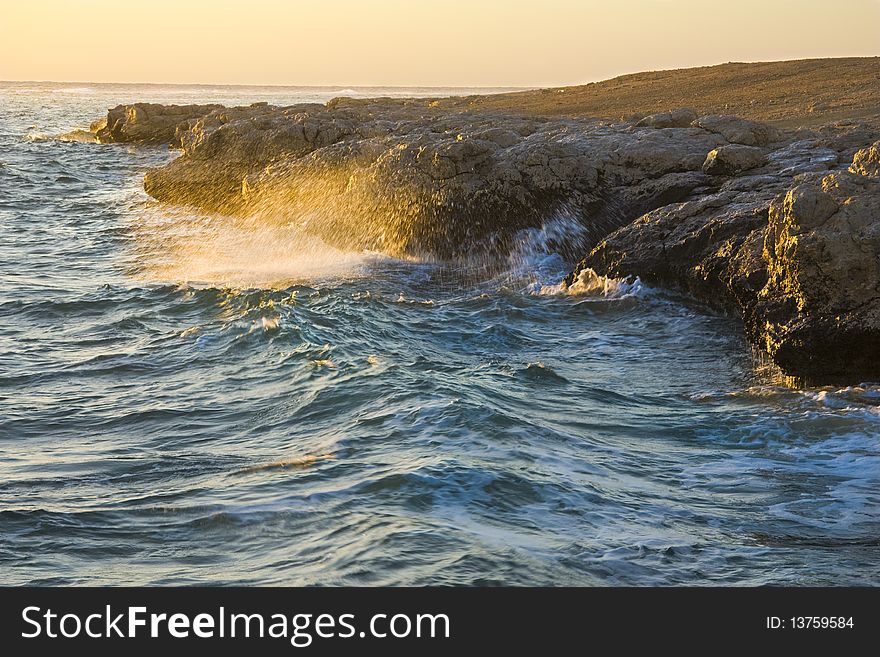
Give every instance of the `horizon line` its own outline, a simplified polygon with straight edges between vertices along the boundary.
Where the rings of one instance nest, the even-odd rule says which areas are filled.
[[[0,80],[0,84],[7,83],[114,85],[205,87],[292,88],[336,89],[410,89],[414,88],[435,89],[499,89],[517,91],[573,87],[587,85],[633,75],[652,73],[716,67],[738,64],[763,64],[797,62],[860,59],[880,59],[879,55],[848,55],[825,57],[812,57],[745,61],[736,60],[691,66],[634,70],[607,77],[570,83],[557,83],[530,85],[467,84],[463,85],[433,84],[304,84],[221,82],[171,82],[58,80],[14,79]]]
[[[173,82],[109,81],[13,79],[0,79],[0,84],[15,83],[81,85],[123,85],[156,86],[207,87],[216,87],[277,88],[281,89],[296,88],[329,89],[411,89],[415,88],[434,89],[492,89],[515,90],[530,90],[552,87],[537,85],[479,85],[393,84],[386,85],[378,84],[290,84],[268,83],[245,83]]]

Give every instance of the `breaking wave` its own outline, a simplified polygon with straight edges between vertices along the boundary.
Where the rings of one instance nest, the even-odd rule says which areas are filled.
[[[233,218],[228,216],[196,213],[189,209],[163,207],[152,203],[133,215],[130,229],[135,239],[135,247],[132,252],[132,270],[139,278],[204,286],[283,289],[294,284],[332,278],[365,276],[371,266],[391,260],[380,253],[343,251],[328,245],[319,238],[304,232],[295,222],[270,222],[255,218]]]

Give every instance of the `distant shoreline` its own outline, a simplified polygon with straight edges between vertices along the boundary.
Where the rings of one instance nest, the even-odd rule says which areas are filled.
[[[166,88],[171,87],[185,89],[199,88],[210,89],[243,89],[292,90],[313,90],[332,91],[361,90],[365,91],[388,90],[397,90],[401,92],[416,90],[447,91],[457,91],[472,90],[477,92],[488,91],[495,93],[515,93],[543,89],[543,87],[527,86],[489,86],[411,85],[299,85],[200,83],[125,82],[60,81],[52,80],[0,80],[0,85],[54,85],[74,87],[147,87]]]
[[[328,91],[344,95],[347,90],[371,92],[383,89],[414,93],[410,98],[418,98],[421,91],[435,97],[446,91],[457,91],[440,105],[451,110],[571,117],[592,117],[611,120],[625,119],[637,113],[646,114],[683,107],[690,107],[699,114],[730,114],[783,127],[816,126],[839,120],[858,119],[880,126],[880,56],[869,57],[821,58],[761,62],[731,62],[708,66],[635,72],[604,80],[562,87],[498,86],[364,85],[293,85],[127,82],[0,81],[0,85],[33,84],[54,84],[66,86],[133,87],[215,89],[221,88],[277,91],[286,89]]]

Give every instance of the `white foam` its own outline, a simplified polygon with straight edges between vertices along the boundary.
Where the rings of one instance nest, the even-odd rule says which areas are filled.
[[[84,128],[77,128],[61,134],[32,130],[25,134],[24,140],[30,142],[58,141],[67,142],[90,143],[96,143],[96,138],[95,134]]]
[[[581,296],[605,299],[623,299],[641,296],[647,292],[648,288],[644,286],[638,277],[634,279],[618,279],[597,274],[593,269],[585,268],[579,272],[578,276],[571,285],[566,286],[564,282],[555,285],[543,286],[539,293],[545,295],[556,295],[565,294],[575,296]]]
[[[24,140],[30,142],[35,142],[46,141],[54,139],[54,135],[50,133],[41,131],[31,130],[24,136]]]
[[[132,228],[136,241],[135,261],[138,275],[149,280],[182,283],[200,286],[217,286],[237,288],[284,288],[292,284],[322,279],[364,275],[370,265],[388,259],[381,254],[366,252],[349,252],[331,247],[318,238],[305,233],[293,223],[253,218],[239,219],[215,215],[198,215],[184,209],[149,206],[138,215]]]

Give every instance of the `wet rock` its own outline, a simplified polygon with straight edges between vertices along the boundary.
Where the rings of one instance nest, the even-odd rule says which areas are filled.
[[[746,317],[750,336],[785,370],[808,378],[875,377],[880,373],[880,179],[839,170],[826,176],[811,175],[771,204],[763,254],[768,266],[768,282]]]
[[[183,106],[138,103],[131,105],[121,105],[109,110],[106,119],[96,122],[92,127],[96,134],[96,140],[101,143],[126,142],[161,144],[162,143],[173,143],[177,127],[181,122],[198,118],[222,106],[216,105],[187,105]]]
[[[765,193],[762,199],[749,193],[727,191],[708,195],[695,200],[665,206],[646,213],[630,224],[610,234],[580,263],[571,280],[584,268],[590,268],[601,274],[618,278],[636,276],[648,284],[679,289],[722,310],[738,310],[737,296],[758,292],[766,280],[766,274],[750,263],[753,259],[744,255],[735,261],[733,256],[739,253],[752,234],[765,228],[772,193]],[[763,245],[762,239],[748,243],[750,249],[759,253]]]

